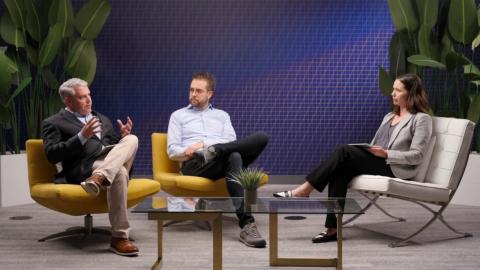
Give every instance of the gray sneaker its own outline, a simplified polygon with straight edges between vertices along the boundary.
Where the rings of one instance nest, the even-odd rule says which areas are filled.
[[[249,247],[262,248],[266,246],[266,242],[262,237],[258,231],[256,224],[253,222],[245,225],[242,229],[240,233],[240,237],[239,240]]]

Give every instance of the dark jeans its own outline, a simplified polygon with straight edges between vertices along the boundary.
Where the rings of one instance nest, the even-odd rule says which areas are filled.
[[[336,149],[330,158],[313,170],[306,178],[309,183],[317,190],[322,192],[328,184],[328,196],[331,197],[345,198],[347,193],[348,186],[351,180],[356,176],[363,174],[367,174],[380,175],[394,177],[390,167],[384,158],[376,157],[365,149],[359,147],[347,145],[343,145]],[[337,224],[335,214],[327,214],[325,225],[328,228],[336,228]],[[339,200],[340,204],[343,209],[345,201]]]
[[[257,132],[242,139],[227,143],[217,144],[213,145],[217,154],[213,160],[204,165],[199,164],[196,159],[191,159],[185,162],[181,170],[184,175],[188,175],[205,177],[214,180],[221,178],[226,177],[226,183],[228,191],[231,197],[243,197],[244,193],[243,188],[240,184],[231,180],[233,175],[237,173],[240,169],[249,166],[259,156],[267,144],[268,138],[266,134],[262,132]],[[253,215],[243,210],[243,200],[240,202],[234,202],[234,205],[237,206],[237,215],[239,219],[239,226],[242,227],[246,224],[254,221]]]

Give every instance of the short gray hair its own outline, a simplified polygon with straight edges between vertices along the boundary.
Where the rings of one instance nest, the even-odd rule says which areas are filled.
[[[65,96],[73,96],[75,95],[75,91],[74,88],[78,86],[88,86],[88,83],[85,81],[81,79],[77,78],[72,78],[62,83],[64,84],[60,85],[59,90],[58,92],[63,101]]]

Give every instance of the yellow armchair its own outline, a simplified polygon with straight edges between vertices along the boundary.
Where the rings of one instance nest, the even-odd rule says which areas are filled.
[[[105,191],[97,197],[92,197],[83,190],[80,185],[70,184],[57,184],[53,183],[56,171],[55,166],[48,162],[44,151],[43,140],[31,139],[26,141],[26,147],[28,166],[28,174],[31,199],[50,209],[63,213],[75,216],[84,215],[85,226],[54,234],[38,240],[43,241],[50,239],[72,235],[84,234],[88,235],[93,233],[110,234],[110,231],[92,227],[92,218],[91,214],[104,213],[108,213],[108,208]],[[156,193],[160,190],[160,184],[156,181],[149,179],[131,179],[128,185],[128,199],[127,204],[129,208],[137,204],[147,197]]]
[[[179,172],[178,162],[170,160],[167,153],[167,133],[152,133],[152,152],[153,178],[158,181],[159,181],[162,186],[162,190],[174,196],[195,197],[228,197],[229,195],[227,190],[225,178],[219,179],[215,181],[204,177],[188,176],[181,175]],[[265,185],[268,181],[268,175],[265,174],[260,185]]]

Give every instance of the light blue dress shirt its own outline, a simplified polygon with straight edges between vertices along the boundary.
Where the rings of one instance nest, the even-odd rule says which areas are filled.
[[[91,120],[94,116],[90,113],[84,116],[76,112],[71,111],[68,107],[65,107],[65,110],[75,115],[75,116],[81,123],[85,125],[87,122]],[[82,145],[83,145],[87,142],[88,138],[84,137],[80,131],[77,135]],[[96,133],[95,133],[98,138],[101,139],[101,135],[100,128],[98,128]]]
[[[188,159],[184,153],[189,146],[200,141],[204,142],[204,147],[219,143],[226,143],[236,140],[236,133],[231,123],[230,116],[223,110],[213,108],[211,104],[204,110],[198,109],[190,105],[186,107],[173,112],[170,118],[168,128],[168,144],[167,151],[170,159],[180,161],[184,161]]]

